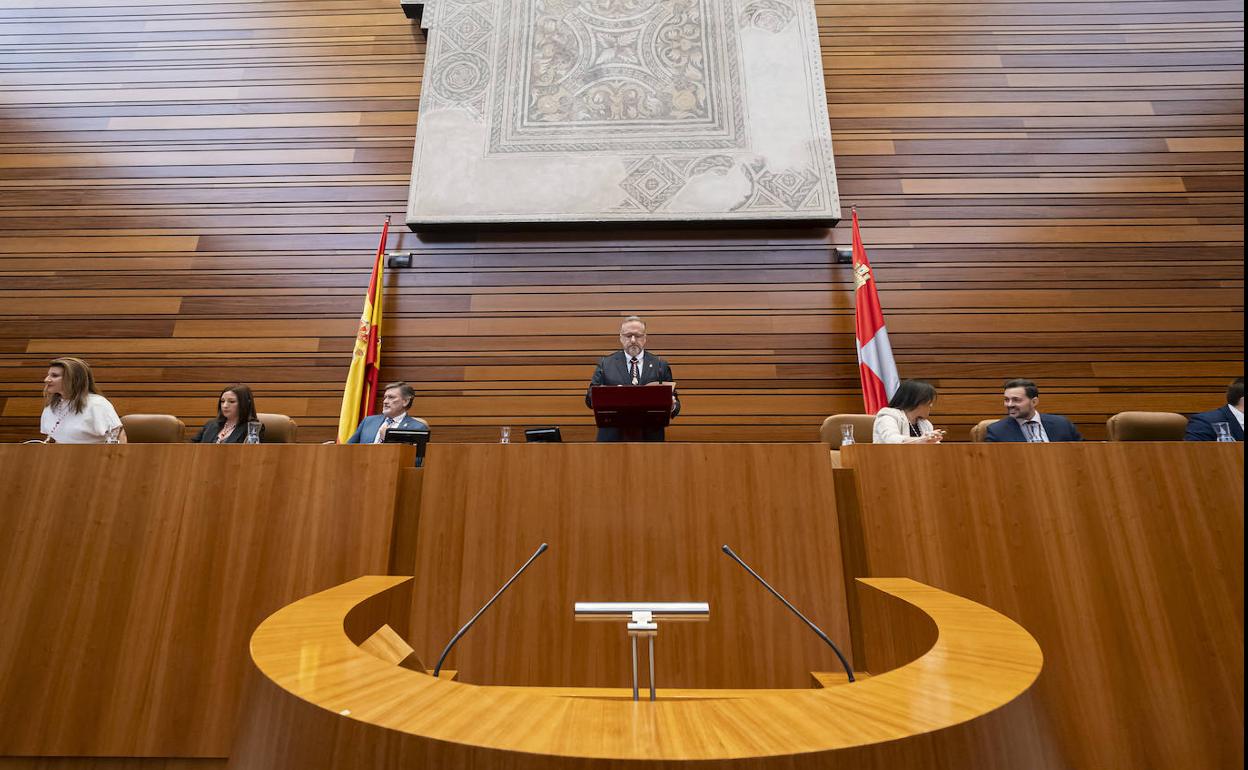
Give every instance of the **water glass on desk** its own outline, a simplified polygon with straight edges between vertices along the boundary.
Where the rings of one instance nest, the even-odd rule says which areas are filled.
[[[244,443],[247,444],[260,444],[260,432],[262,427],[262,423],[258,421],[249,421],[247,424],[247,434]]]
[[[510,430],[509,426],[503,426],[500,430],[500,444],[510,444]]]
[[[842,447],[854,444],[855,443],[854,432],[854,428],[853,424],[848,423],[841,425],[841,440],[840,444]]]
[[[123,427],[119,425],[106,431],[105,438],[105,443],[110,444],[120,444],[120,435]]]
[[[1218,422],[1213,425],[1215,432],[1217,442],[1234,442],[1236,441],[1232,435],[1229,422]]]

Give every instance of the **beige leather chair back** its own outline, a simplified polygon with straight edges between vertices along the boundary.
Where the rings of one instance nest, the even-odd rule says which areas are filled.
[[[854,439],[856,443],[872,443],[875,416],[866,414],[837,414],[827,417],[820,428],[820,439],[832,449],[839,449],[841,445],[841,425],[850,424],[854,426]]]
[[[182,443],[186,441],[184,422],[172,415],[162,414],[130,414],[120,417],[128,443]]]
[[[1116,414],[1107,420],[1108,437],[1110,441],[1181,441],[1184,437],[1188,421],[1186,417],[1178,413],[1160,412],[1127,411]]]
[[[259,413],[257,416],[264,426],[264,431],[262,439],[263,443],[296,443],[296,436],[297,426],[296,422],[286,415],[267,413]]]
[[[997,419],[985,419],[976,424],[971,430],[970,435],[972,442],[980,443],[985,442],[988,427],[997,421]]]

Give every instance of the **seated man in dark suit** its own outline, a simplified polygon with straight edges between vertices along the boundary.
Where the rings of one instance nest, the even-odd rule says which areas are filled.
[[[1039,413],[1037,409],[1039,398],[1038,386],[1032,381],[1024,379],[1013,379],[1004,384],[1004,403],[1008,416],[988,426],[985,438],[986,442],[1014,442],[1023,443],[1075,442],[1083,440],[1075,425],[1065,416]]]
[[[1189,420],[1184,440],[1189,441],[1216,441],[1218,437],[1215,425],[1219,423],[1226,423],[1231,437],[1236,441],[1244,441],[1244,406],[1245,392],[1244,377],[1239,377],[1230,384],[1227,391],[1227,404],[1218,409],[1202,413],[1192,415]]]
[[[646,337],[646,324],[640,317],[630,316],[624,320],[620,328],[620,342],[623,349],[601,359],[592,377],[585,399],[586,405],[592,409],[591,393],[593,387],[603,385],[673,385],[671,417],[675,417],[680,411],[680,403],[675,390],[670,366],[661,358],[645,351]],[[599,428],[597,438],[598,442],[614,442],[623,440],[617,428]],[[659,428],[645,431],[642,437],[642,441],[664,441],[664,429]]]
[[[427,423],[407,415],[407,411],[411,408],[415,394],[414,388],[405,382],[395,382],[385,387],[382,405],[382,413],[365,417],[348,440],[347,444],[375,444],[383,442],[386,432],[392,428],[422,430],[428,429]]]

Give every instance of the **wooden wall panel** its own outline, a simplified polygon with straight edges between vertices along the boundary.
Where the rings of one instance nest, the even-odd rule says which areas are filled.
[[[712,606],[708,622],[663,624],[655,646],[659,687],[806,688],[812,671],[841,670],[833,653],[719,548],[727,543],[851,655],[831,466],[823,446],[736,444],[642,444],[620,445],[447,445],[430,447],[423,471],[409,642],[427,666],[434,666],[447,641],[543,541],[550,547],[456,646],[445,664],[465,683],[493,685],[627,687],[631,681],[628,637],[622,624],[571,622],[576,601],[706,601]]]
[[[102,385],[123,411],[170,411],[191,425],[211,416],[220,387],[238,379],[255,385],[262,409],[292,413],[306,442],[331,437],[351,338],[382,218],[402,220],[425,42],[391,0],[197,0],[172,5],[152,0],[10,0],[0,13],[0,441],[36,435],[41,367],[55,354],[79,354],[97,364]],[[1007,376],[1032,375],[1044,385],[1044,408],[1070,414],[1090,438],[1104,437],[1103,419],[1120,409],[1211,409],[1243,362],[1243,14],[1241,2],[903,2],[844,3],[818,0],[828,99],[844,204],[858,206],[902,375],[934,379],[943,394],[936,420],[961,439],[977,420],[1000,412],[999,385]],[[847,226],[833,230],[498,232],[421,237],[395,229],[388,246],[415,252],[413,267],[388,276],[385,377],[415,382],[439,440],[492,441],[499,425],[560,424],[570,439],[592,436],[580,393],[597,357],[612,348],[618,316],[638,310],[651,319],[652,349],[669,356],[684,393],[684,411],[670,435],[680,440],[812,440],[827,413],[860,410],[852,330],[852,276],[829,249],[850,242]]]
[[[222,758],[202,758],[198,759],[176,758],[140,758],[62,757],[0,757],[0,770],[226,770],[226,760]]]
[[[247,676],[253,671],[247,651],[250,634],[265,616],[294,599],[361,575],[387,571],[401,475],[414,459],[409,447],[384,447],[368,453],[340,447],[224,447],[129,445],[110,447],[0,445],[0,618],[0,756],[226,757],[232,743]],[[190,770],[186,761],[165,770]]]
[[[854,492],[838,492],[838,508],[848,579],[862,575],[904,575],[990,606],[1027,628],[1044,650],[1045,668],[1029,694],[1049,724],[1064,766],[1075,768],[1242,768],[1244,764],[1243,611],[1244,457],[1242,444],[1125,443],[1108,445],[970,445],[943,447],[851,446],[840,454],[847,469],[836,473],[838,487],[856,476]]]

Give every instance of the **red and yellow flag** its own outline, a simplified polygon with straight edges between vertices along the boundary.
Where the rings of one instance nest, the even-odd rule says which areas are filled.
[[[358,328],[342,402],[337,440],[340,444],[345,443],[355,431],[360,421],[373,410],[377,394],[381,349],[382,302],[384,284],[384,256],[390,220],[388,215],[384,224],[366,297]]]

